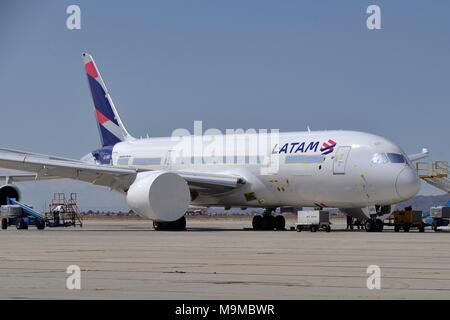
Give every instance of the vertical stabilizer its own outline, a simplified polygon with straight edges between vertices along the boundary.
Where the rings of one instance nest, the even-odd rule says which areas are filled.
[[[85,70],[87,74],[89,84],[92,96],[96,118],[103,147],[108,146],[112,146],[121,141],[133,139],[126,129],[121,120],[99,71],[91,55],[87,53],[82,53]]]

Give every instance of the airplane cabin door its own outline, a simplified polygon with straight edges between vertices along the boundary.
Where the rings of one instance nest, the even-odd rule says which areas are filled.
[[[345,170],[348,157],[351,147],[349,146],[342,146],[340,147],[339,147],[336,153],[333,164],[333,173],[336,174],[345,174]]]

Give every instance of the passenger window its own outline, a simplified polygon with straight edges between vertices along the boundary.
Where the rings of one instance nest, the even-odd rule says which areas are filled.
[[[117,165],[128,165],[129,159],[129,157],[120,157],[117,162]]]
[[[161,163],[161,158],[134,158],[133,161],[133,165],[145,166],[146,165],[160,165]]]

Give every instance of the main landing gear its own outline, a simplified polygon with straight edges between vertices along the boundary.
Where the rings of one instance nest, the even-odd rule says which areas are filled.
[[[186,230],[186,219],[184,216],[179,219],[175,221],[171,222],[157,221],[153,221],[153,226],[156,232],[157,231],[175,231]]]
[[[252,224],[254,230],[285,230],[285,226],[286,224],[284,216],[280,215],[274,216],[273,213],[274,209],[270,208],[267,208],[264,213],[263,215],[257,215],[253,217]]]
[[[372,219],[368,219],[365,223],[365,228],[367,232],[382,232],[383,230],[384,225],[382,220],[374,218],[370,218]]]

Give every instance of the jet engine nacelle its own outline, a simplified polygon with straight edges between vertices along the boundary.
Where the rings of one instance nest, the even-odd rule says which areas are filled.
[[[150,219],[158,221],[174,221],[184,216],[188,208],[190,200],[190,191],[186,181],[181,177],[174,173],[162,171],[139,172],[136,179],[130,187],[127,193],[127,202],[131,209],[137,213]]]
[[[20,201],[20,192],[16,185],[7,184],[0,187],[0,205],[6,205],[7,203],[7,198],[10,198],[15,199],[18,201]]]

